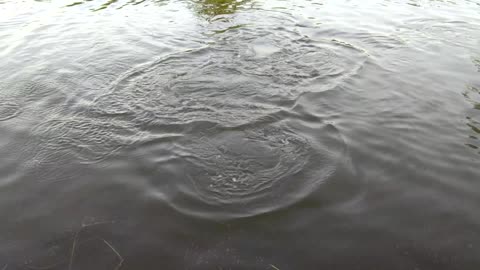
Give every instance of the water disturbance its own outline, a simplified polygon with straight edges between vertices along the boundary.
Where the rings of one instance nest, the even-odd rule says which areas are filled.
[[[0,256],[0,270],[155,269],[386,269],[477,270],[480,266],[480,217],[478,213],[480,182],[480,2],[473,0],[437,1],[424,0],[372,1],[286,0],[172,0],[0,1]]]

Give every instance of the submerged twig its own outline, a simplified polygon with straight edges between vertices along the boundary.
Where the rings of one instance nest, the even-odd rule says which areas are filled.
[[[81,227],[75,234],[72,245],[70,257],[68,270],[72,270],[74,260],[75,256],[76,248],[79,236],[80,233],[86,228],[98,225],[108,224],[110,223],[114,223],[114,221],[106,221],[102,222],[96,222],[88,224],[84,224],[83,222]],[[113,246],[104,239],[101,238],[105,244],[109,246],[116,255],[119,258],[120,262],[114,270],[118,270],[121,266],[122,265],[124,260],[122,256],[117,252]],[[1,270],[5,270],[8,265],[7,265]]]
[[[6,264],[2,269],[2,270],[6,270],[8,266],[8,264]]]
[[[36,270],[47,270],[55,267],[56,266],[57,266],[65,262],[67,260],[62,260],[47,266],[34,266],[26,265],[25,267],[29,269]],[[4,270],[3,268],[2,270]]]
[[[276,265],[270,264],[271,267],[276,270],[281,270],[275,266]]]
[[[117,250],[107,241],[104,239],[102,239],[104,243],[110,247],[112,251],[116,254],[119,259],[120,260],[118,265],[117,266],[114,270],[118,270],[122,265],[124,261],[123,257],[119,254]]]
[[[71,254],[70,258],[69,267],[68,269],[71,270],[73,265],[73,261],[74,259],[76,246],[78,235],[79,234],[81,230],[80,230],[76,232],[74,238],[72,245]]]
[[[116,222],[114,221],[98,221],[100,222],[95,222],[87,224],[84,224],[82,221],[82,227],[81,229],[93,226],[100,225],[109,224],[113,224]]]

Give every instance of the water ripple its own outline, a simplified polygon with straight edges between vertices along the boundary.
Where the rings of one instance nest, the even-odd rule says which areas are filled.
[[[73,156],[85,163],[99,162],[117,152],[124,147],[133,144],[138,137],[141,136],[141,132],[126,123],[96,120],[82,117],[73,117],[69,118],[48,120],[38,125],[31,132],[31,139],[28,144],[31,149],[26,152],[32,155],[32,160],[39,161],[46,160],[49,156],[54,155],[58,156],[65,155]]]
[[[155,198],[163,200],[182,213],[206,218],[225,219],[257,215],[287,206],[304,198],[333,175],[345,154],[345,146],[338,132],[331,132],[331,126],[324,127],[324,136],[337,143],[321,144],[315,143],[282,124],[240,128],[222,128],[212,126],[201,131],[196,130],[191,133],[160,140],[146,141],[135,149],[138,170],[153,173],[149,174],[151,189],[148,189],[149,194]]]
[[[0,103],[0,121],[4,121],[8,120],[17,116],[20,112],[21,111],[20,106],[16,101],[12,100],[2,100]]]
[[[98,97],[88,109],[92,116],[101,117],[127,115],[139,123],[178,124],[195,121],[212,121],[225,126],[235,126],[247,124],[266,115],[270,115],[289,108],[304,91],[319,91],[328,90],[359,68],[355,63],[340,54],[342,48],[335,47],[335,43],[323,45],[305,38],[290,40],[288,47],[283,45],[284,36],[278,34],[273,38],[257,38],[245,44],[238,39],[219,42],[208,47],[174,54],[156,61],[143,67],[131,70],[117,80],[107,94]],[[246,33],[244,41],[252,37]]]
[[[311,121],[312,116],[309,112],[298,111],[298,99],[306,92],[322,92],[333,88],[361,68],[366,55],[363,50],[331,40],[314,40],[282,27],[274,31],[245,28],[230,28],[228,38],[218,37],[215,42],[206,47],[175,53],[133,69],[118,78],[109,89],[87,104],[85,118],[128,123],[136,129],[142,130],[148,135],[131,149],[138,155],[138,169],[151,180],[153,197],[163,200],[182,213],[210,218],[220,219],[256,215],[284,207],[302,199],[332,176],[345,154],[345,145],[339,132],[331,125],[317,122],[316,136],[298,133],[282,122],[294,118],[298,121]],[[89,138],[94,142],[102,137],[115,135],[108,133],[97,133],[98,137]],[[322,134],[318,134],[318,129],[332,129]]]

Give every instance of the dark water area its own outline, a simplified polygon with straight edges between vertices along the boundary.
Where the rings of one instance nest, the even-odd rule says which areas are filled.
[[[0,0],[0,251],[0,270],[157,269],[367,269],[458,270],[480,269],[480,7],[479,1],[387,0],[352,1],[310,0],[128,0],[16,1]]]

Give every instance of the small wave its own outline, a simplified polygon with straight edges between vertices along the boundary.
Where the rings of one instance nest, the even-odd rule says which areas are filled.
[[[17,84],[17,85],[14,89],[15,92],[13,94],[19,98],[23,99],[26,102],[31,102],[43,99],[47,97],[55,94],[59,92],[59,88],[55,84],[51,82],[31,81],[24,81],[26,82],[21,82]]]
[[[132,70],[120,77],[105,94],[96,98],[89,107],[88,116],[97,119],[120,119],[148,132],[165,130],[174,126],[175,133],[182,135],[170,141],[143,141],[135,151],[143,152],[135,162],[152,180],[154,196],[160,197],[179,211],[188,214],[219,219],[254,215],[271,211],[291,204],[305,197],[335,172],[337,164],[344,154],[344,143],[339,134],[327,132],[333,143],[326,145],[319,144],[316,137],[314,143],[280,123],[290,116],[299,96],[306,92],[329,90],[363,65],[348,58],[353,53],[364,55],[362,51],[333,43],[323,44],[305,37],[299,37],[287,32],[259,38],[258,33],[241,30],[233,38],[221,39],[207,47],[174,54]],[[349,50],[345,55],[340,54],[341,50]]]
[[[101,121],[103,120],[80,117],[73,117],[62,119],[55,119],[44,122],[35,127],[31,132],[31,139],[28,145],[32,152],[32,158],[36,160],[46,160],[49,156],[53,155],[57,156],[66,155],[72,156],[85,163],[93,163],[101,161],[107,158],[117,152],[121,149],[134,143],[136,138],[141,137],[141,132],[125,122]]]
[[[186,161],[193,170],[187,175],[204,200],[225,203],[231,203],[237,200],[242,201],[252,195],[273,187],[275,182],[299,172],[308,161],[309,157],[309,144],[305,139],[292,133],[272,128],[241,131],[229,131],[218,134],[205,134],[201,137],[194,137],[182,146],[191,154],[186,156]]]
[[[23,121],[29,121],[37,123],[39,118],[43,121],[43,117],[48,117],[53,114],[62,110],[62,105],[65,97],[61,88],[55,84],[48,82],[24,81],[19,81],[14,84],[1,86],[2,100],[0,103],[0,121],[9,120],[15,118],[21,119]]]
[[[277,124],[263,125],[255,127],[233,128],[212,127],[202,131],[196,130],[191,133],[173,139],[150,142],[146,141],[135,149],[142,153],[136,161],[139,170],[152,172],[149,176],[152,187],[148,191],[154,198],[164,200],[180,212],[187,214],[206,218],[225,219],[257,215],[285,207],[304,198],[333,175],[344,154],[344,145],[337,133],[332,139],[338,144],[324,145],[314,144],[308,139],[283,125]]]
[[[21,108],[19,104],[16,102],[12,100],[3,100],[1,101],[0,102],[0,121],[5,121],[11,119],[15,117],[21,112]]]
[[[106,94],[97,98],[88,110],[95,115],[103,117],[115,116],[120,117],[125,116],[138,123],[179,124],[196,121],[211,121],[226,126],[236,126],[248,124],[266,115],[270,115],[293,106],[299,95],[305,91],[319,91],[328,90],[359,67],[338,52],[339,48],[334,49],[320,45],[306,38],[290,40],[286,44],[281,34],[269,38],[263,37],[261,42],[245,36],[249,43],[243,44],[238,39],[220,41],[216,45],[174,54],[140,68],[133,69],[117,80]],[[255,52],[255,46],[267,42],[273,43],[266,48],[273,47],[278,48],[266,57],[259,57]]]

